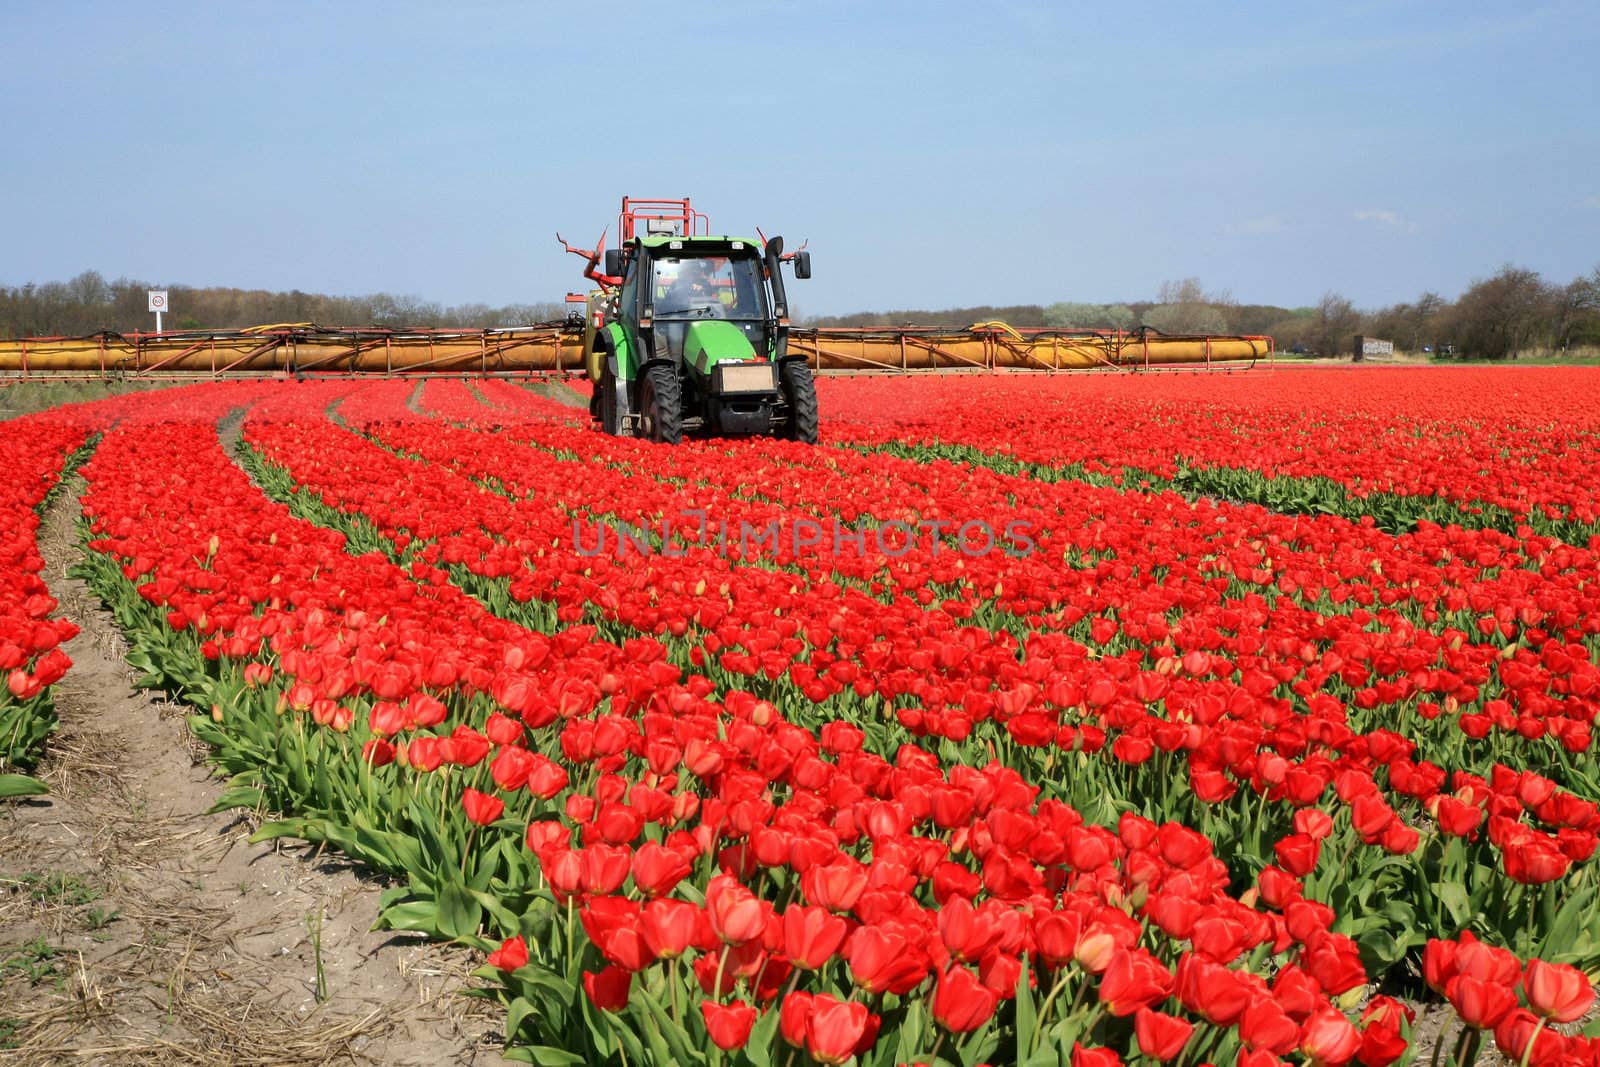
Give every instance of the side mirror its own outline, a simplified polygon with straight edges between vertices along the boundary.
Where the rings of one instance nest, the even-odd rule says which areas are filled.
[[[808,251],[799,251],[795,257],[794,266],[795,278],[800,279],[809,279],[811,275],[811,259]]]
[[[616,277],[621,276],[623,272],[624,260],[623,249],[615,248],[604,251],[604,273],[609,276]]]

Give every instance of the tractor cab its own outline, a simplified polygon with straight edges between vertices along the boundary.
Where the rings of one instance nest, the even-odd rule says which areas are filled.
[[[591,412],[606,432],[675,443],[685,433],[784,436],[814,444],[817,431],[815,388],[805,358],[787,354],[789,319],[781,266],[791,261],[797,278],[810,277],[809,252],[783,254],[782,241],[708,234],[702,216],[683,201],[623,201],[620,248],[591,252],[567,248],[591,258],[587,275],[601,284],[591,295],[585,344],[586,364],[595,387]],[[595,271],[603,256],[604,273]]]

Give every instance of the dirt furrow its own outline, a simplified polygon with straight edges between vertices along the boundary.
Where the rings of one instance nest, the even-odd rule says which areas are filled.
[[[136,689],[115,621],[69,569],[81,550],[75,532],[82,481],[77,478],[49,509],[40,539],[51,589],[83,632],[65,647],[75,664],[56,689],[61,724],[41,770],[52,795],[0,807],[0,1064],[73,1062],[83,1064],[501,1064],[498,1015],[459,995],[473,961],[468,954],[401,934],[370,931],[383,885],[337,857],[275,843],[249,844],[258,816],[237,811],[206,815],[223,791],[204,763],[205,751],[186,730],[184,709]]]

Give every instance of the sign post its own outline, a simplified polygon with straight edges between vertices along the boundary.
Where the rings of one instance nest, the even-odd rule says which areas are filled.
[[[168,292],[164,290],[152,290],[147,292],[148,300],[148,310],[156,315],[156,333],[162,332],[162,314],[169,309],[168,298]]]

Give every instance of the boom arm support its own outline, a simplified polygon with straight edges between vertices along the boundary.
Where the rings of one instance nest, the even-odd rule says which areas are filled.
[[[599,266],[604,250],[607,231],[603,230],[596,249],[591,251],[572,246],[557,232],[556,237],[567,252],[584,257],[587,261],[583,276],[593,281],[603,288],[614,288],[621,285],[623,278],[599,272]]]

